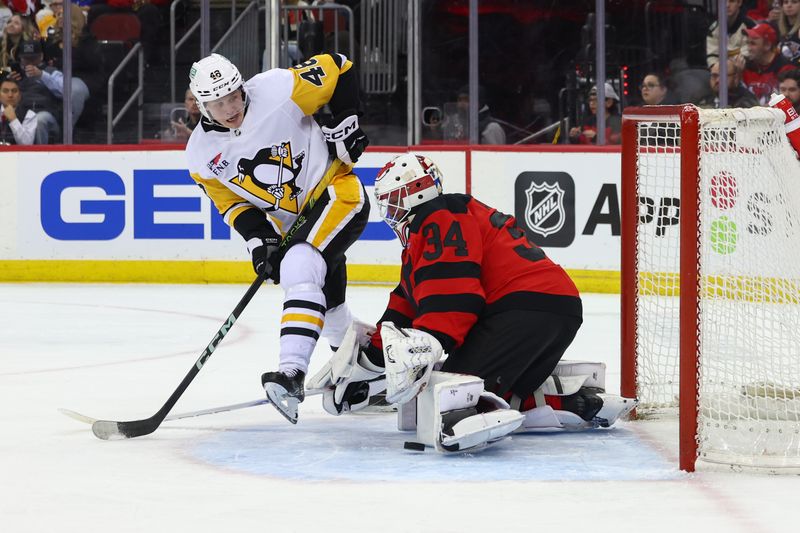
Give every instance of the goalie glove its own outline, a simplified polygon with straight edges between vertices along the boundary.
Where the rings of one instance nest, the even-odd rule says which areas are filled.
[[[272,278],[276,284],[279,283],[279,265],[280,261],[279,250],[280,240],[275,237],[253,237],[247,241],[247,249],[250,254],[255,272],[266,279]]]
[[[383,344],[386,367],[387,402],[402,404],[411,400],[427,385],[434,365],[441,357],[443,349],[439,341],[434,337],[426,332],[410,328],[402,329],[395,327],[392,322],[383,322],[381,326],[381,336]]]
[[[360,128],[358,120],[358,115],[353,111],[346,111],[341,114],[344,118],[338,119],[338,124],[330,127],[325,126],[321,128],[322,132],[327,143],[329,152],[332,157],[340,160],[344,163],[351,166],[356,162],[369,144],[369,140],[365,134]]]

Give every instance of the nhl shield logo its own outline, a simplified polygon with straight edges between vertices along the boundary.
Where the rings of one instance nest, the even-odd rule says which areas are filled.
[[[537,182],[532,182],[526,191],[526,201],[525,214],[527,223],[531,230],[544,237],[554,234],[563,228],[565,223],[564,192],[559,183]]]

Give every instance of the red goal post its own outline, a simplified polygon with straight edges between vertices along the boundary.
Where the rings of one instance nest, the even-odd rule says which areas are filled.
[[[694,471],[696,459],[775,473],[800,470],[800,236],[800,167],[784,134],[783,113],[770,109],[701,110],[691,105],[626,108],[622,121],[621,198],[621,394],[640,398],[639,414],[657,410],[678,412],[680,469]]]

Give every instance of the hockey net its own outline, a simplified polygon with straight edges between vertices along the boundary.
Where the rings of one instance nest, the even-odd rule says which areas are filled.
[[[681,468],[693,472],[696,459],[771,472],[800,472],[800,165],[785,136],[782,113],[768,108],[703,110],[688,106],[628,108],[623,119],[622,195],[622,393],[639,397],[638,416],[671,410],[679,412]]]

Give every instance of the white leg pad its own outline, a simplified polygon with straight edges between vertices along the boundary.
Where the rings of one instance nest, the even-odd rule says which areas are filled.
[[[536,392],[541,391],[544,395],[557,396],[568,396],[577,393],[587,380],[588,376],[584,375],[564,376],[550,375]]]
[[[518,433],[527,432],[544,432],[556,430],[581,430],[594,428],[596,425],[590,422],[585,421],[577,414],[561,410],[554,410],[551,406],[546,405],[523,412],[524,419],[521,425],[517,430]]]
[[[519,427],[524,417],[517,411],[509,409],[498,409],[485,413],[478,413],[475,409],[481,396],[484,392],[482,379],[472,376],[434,371],[431,375],[428,385],[417,398],[417,438],[420,442],[441,452],[453,452],[476,451],[505,437]],[[491,395],[490,401],[498,397]]]
[[[584,384],[585,386],[601,388],[605,390],[605,382],[606,364],[599,362],[594,362],[567,360],[560,360],[552,374],[560,377],[573,376],[588,376]]]

